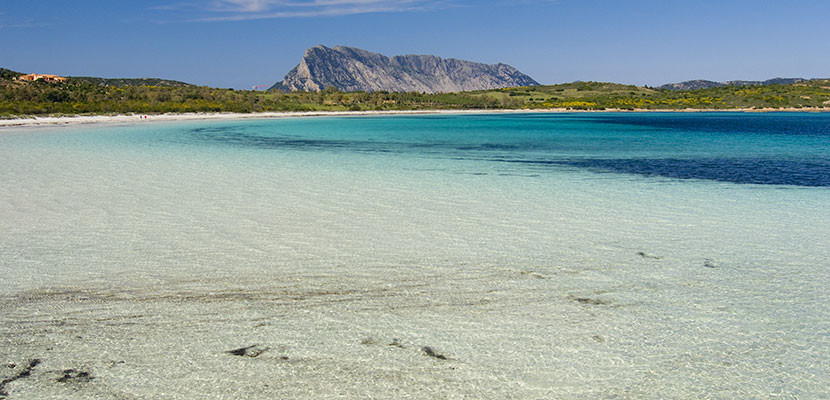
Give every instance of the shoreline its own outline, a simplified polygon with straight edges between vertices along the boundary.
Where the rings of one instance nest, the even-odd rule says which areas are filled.
[[[52,116],[4,119],[0,119],[0,129],[21,127],[54,126],[125,123],[131,124],[157,122],[257,119],[269,119],[307,117],[351,116],[419,115],[485,114],[530,113],[609,113],[613,112],[630,113],[661,113],[676,112],[680,113],[727,112],[756,113],[781,112],[794,112],[815,113],[830,112],[830,109],[764,108],[766,109],[735,109],[721,110],[699,109],[640,109],[630,110],[616,109],[594,110],[550,109],[501,109],[435,110],[329,111],[287,112],[232,113],[215,112],[211,113],[130,114],[104,115]]]

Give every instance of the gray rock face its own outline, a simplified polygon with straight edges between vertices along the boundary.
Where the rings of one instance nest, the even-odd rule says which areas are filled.
[[[507,64],[490,65],[454,59],[446,59],[429,55],[409,55],[389,57],[357,48],[338,46],[331,48],[319,45],[306,50],[299,64],[286,75],[283,80],[270,88],[285,91],[321,91],[332,86],[342,91],[357,91],[422,92],[430,93],[481,90],[508,87],[539,85],[536,81]]]

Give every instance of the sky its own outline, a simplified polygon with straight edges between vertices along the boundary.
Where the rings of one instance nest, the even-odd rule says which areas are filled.
[[[0,0],[0,66],[21,72],[49,73],[67,76],[156,77],[209,86],[248,89],[255,85],[273,85],[300,61],[305,49],[318,44],[353,46],[387,55],[428,54],[480,62],[510,64],[543,84],[583,81],[603,81],[652,86],[693,79],[724,80],[761,80],[777,77],[830,78],[830,0],[812,0],[409,0]]]

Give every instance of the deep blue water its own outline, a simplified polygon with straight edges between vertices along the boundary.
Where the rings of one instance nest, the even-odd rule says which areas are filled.
[[[830,186],[830,114],[788,113],[747,114],[743,113],[658,113],[644,114],[612,113],[590,114],[573,114],[424,115],[408,116],[314,118],[225,123],[193,127],[176,140],[196,144],[270,150],[347,152],[358,153],[387,153],[452,160],[473,160],[489,163],[525,167],[538,173],[547,169],[577,168],[599,173],[617,173],[653,177],[718,181],[742,184],[785,185],[823,187]]]

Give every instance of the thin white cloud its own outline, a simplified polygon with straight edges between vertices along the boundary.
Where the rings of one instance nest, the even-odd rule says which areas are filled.
[[[17,28],[39,28],[51,26],[53,25],[50,23],[39,22],[35,22],[30,20],[26,21],[9,23],[0,20],[0,29]]]
[[[214,0],[212,4],[212,9],[216,11],[226,11],[244,13],[277,12],[285,12],[290,9],[310,9],[318,11],[322,9],[341,8],[345,8],[374,7],[382,9],[395,9],[410,5],[417,3],[426,3],[429,1],[423,0]]]
[[[216,11],[244,12],[247,13],[268,11],[271,7],[280,5],[281,1],[265,0],[216,0],[211,7]]]
[[[387,12],[402,12],[424,10],[436,7],[425,2],[409,1],[404,2],[370,1],[361,2],[353,1],[343,1],[336,4],[316,5],[307,4],[291,7],[262,9],[257,11],[250,11],[238,12],[228,15],[201,18],[202,21],[235,21],[261,19],[325,17]]]
[[[219,21],[237,21],[263,19],[326,17],[373,13],[389,13],[419,11],[449,7],[455,0],[213,0],[206,3],[198,4],[190,2],[178,2],[152,7],[153,11],[170,12],[187,12],[192,16],[191,20],[206,22]]]
[[[459,7],[469,7],[496,6],[535,3],[552,3],[559,0],[497,0],[493,3],[485,4],[472,0],[211,0],[198,3],[185,0],[151,8],[156,11],[185,12],[189,14],[188,20],[200,22],[235,21],[270,19],[330,17],[375,13],[397,13],[436,10]]]

